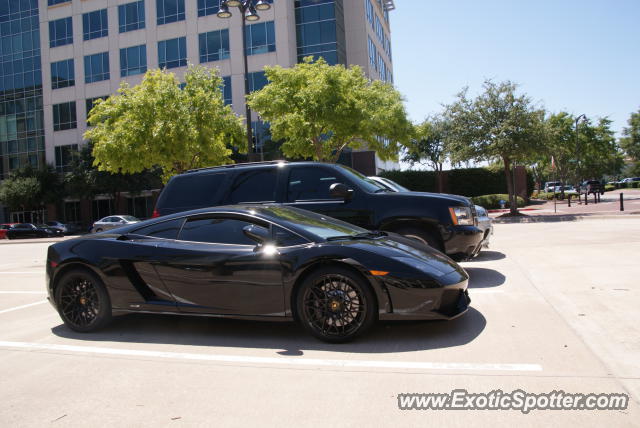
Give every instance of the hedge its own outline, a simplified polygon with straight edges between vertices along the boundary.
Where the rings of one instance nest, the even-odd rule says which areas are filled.
[[[496,209],[501,208],[499,201],[504,199],[506,209],[510,206],[509,202],[509,198],[507,194],[491,194],[487,195],[475,196],[471,198],[473,200],[474,204],[482,206],[487,209]],[[525,201],[522,197],[517,197],[517,203],[518,207],[525,207]]]
[[[448,176],[446,192],[449,193],[471,197],[483,195],[501,194],[507,191],[507,185],[504,171],[500,170],[497,171],[486,168],[469,168],[445,171],[442,173]],[[437,173],[434,171],[423,171],[409,170],[403,171],[396,170],[392,171],[385,171],[379,175],[388,178],[413,191],[432,192],[437,192]],[[534,187],[533,177],[527,173],[527,195],[530,195]]]

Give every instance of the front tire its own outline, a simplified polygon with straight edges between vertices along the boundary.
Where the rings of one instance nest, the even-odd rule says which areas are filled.
[[[317,270],[307,277],[298,290],[296,297],[296,315],[301,324],[310,334],[323,341],[331,343],[341,343],[349,341],[366,332],[375,323],[377,310],[377,303],[374,295],[370,287],[363,278],[347,269],[338,267],[328,267]]]
[[[74,268],[63,275],[58,282],[55,291],[55,300],[58,311],[64,323],[71,329],[78,332],[90,332],[101,328],[108,324],[112,316],[110,299],[107,291],[101,279],[94,273],[82,268]]]

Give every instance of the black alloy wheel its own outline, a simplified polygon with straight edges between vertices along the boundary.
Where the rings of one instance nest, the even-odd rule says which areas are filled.
[[[368,284],[361,278],[347,269],[337,268],[326,268],[315,272],[305,280],[297,295],[296,309],[298,318],[310,333],[323,341],[335,343],[346,342],[365,332],[374,323],[376,316],[376,305],[375,298]]]
[[[58,283],[55,292],[56,305],[60,315],[65,324],[74,331],[87,332],[101,328],[111,320],[111,306],[108,294],[101,280],[93,273],[83,269],[74,269],[64,274]]]

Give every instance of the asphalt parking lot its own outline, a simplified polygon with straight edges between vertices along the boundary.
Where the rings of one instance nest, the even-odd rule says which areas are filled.
[[[316,341],[294,324],[244,322],[218,319],[134,315],[117,318],[107,329],[91,334],[77,334],[66,328],[44,297],[44,264],[48,243],[17,241],[0,245],[0,420],[3,426],[212,426],[422,426],[427,425],[462,426],[543,426],[548,424],[591,426],[639,426],[640,390],[640,217],[624,217],[564,222],[496,225],[491,248],[474,261],[462,263],[470,275],[471,308],[465,316],[450,322],[410,322],[381,324],[365,337],[351,344],[329,345]],[[627,411],[533,411],[525,415],[518,411],[438,411],[398,410],[398,393],[450,392],[456,388],[477,392],[524,390],[528,392],[627,393],[631,398]]]

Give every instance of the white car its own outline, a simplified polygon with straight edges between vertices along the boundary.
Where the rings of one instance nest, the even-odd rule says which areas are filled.
[[[545,193],[550,192],[552,192],[554,188],[555,188],[558,186],[562,186],[562,182],[558,181],[552,181],[550,182],[546,182],[544,186],[544,191]]]
[[[103,231],[112,229],[134,223],[140,222],[141,220],[135,217],[127,215],[114,215],[105,217],[93,223],[91,230],[91,233],[98,233]]]
[[[564,191],[565,195],[577,195],[578,193],[574,187],[570,185],[567,185],[563,186],[556,186],[553,190],[554,193],[562,193],[562,191],[563,187],[564,187]]]
[[[407,192],[410,190],[406,188],[391,180],[387,178],[376,176],[369,176],[368,178],[382,185],[386,188],[392,191],[397,192]]]

